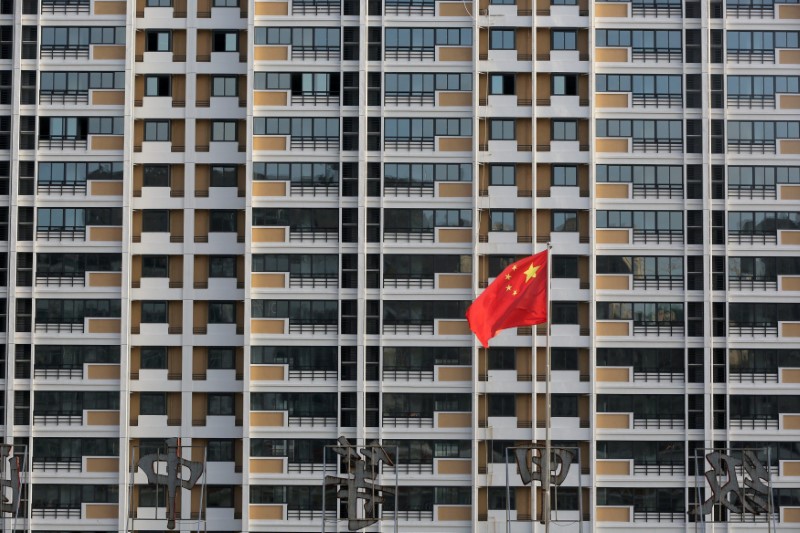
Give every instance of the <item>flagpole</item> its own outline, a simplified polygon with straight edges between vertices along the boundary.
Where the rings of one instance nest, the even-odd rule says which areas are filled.
[[[551,320],[552,308],[551,287],[552,245],[548,240],[547,245],[547,310],[546,333],[546,356],[545,367],[546,371],[545,380],[546,387],[545,394],[545,444],[544,457],[542,461],[542,481],[543,491],[542,514],[546,533],[550,532],[550,501],[551,467],[550,463],[551,455]]]

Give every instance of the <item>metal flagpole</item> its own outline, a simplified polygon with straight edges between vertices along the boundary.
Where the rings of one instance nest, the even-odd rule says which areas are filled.
[[[542,473],[541,480],[543,489],[542,516],[545,527],[545,533],[550,533],[550,514],[551,456],[551,375],[551,297],[551,275],[552,259],[551,255],[552,245],[549,241],[547,247],[547,310],[546,333],[546,357],[545,366],[546,370],[545,381],[546,386],[545,395],[545,451],[542,463]]]

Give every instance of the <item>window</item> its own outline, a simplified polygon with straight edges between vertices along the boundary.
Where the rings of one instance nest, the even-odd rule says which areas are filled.
[[[237,31],[223,30],[214,31],[212,35],[212,52],[238,52],[238,47],[239,39]]]
[[[568,95],[574,96],[578,94],[578,76],[574,74],[553,74],[551,78],[552,87],[551,88],[551,93],[553,96]]]
[[[554,255],[552,258],[552,277],[562,279],[571,279],[578,278],[578,257],[574,256],[568,256]]]
[[[576,120],[566,119],[568,120],[557,119],[552,120],[552,141],[575,141],[578,139],[577,134],[578,129]]]
[[[216,370],[225,369],[229,370],[235,368],[235,348],[231,347],[208,347],[208,361],[207,365],[209,370]]]
[[[140,350],[140,369],[167,369],[167,347],[163,346],[143,346]]]
[[[237,76],[212,76],[212,91],[211,96],[216,97],[234,97],[238,96],[238,83]]]
[[[554,348],[551,349],[551,369],[558,371],[571,371],[578,370],[578,348]]]
[[[166,393],[160,392],[142,392],[140,395],[140,408],[139,415],[166,415]]]
[[[236,121],[216,121],[212,121],[212,128],[211,141],[218,142],[237,142],[237,125]]]
[[[39,183],[54,184],[61,184],[84,183],[87,179],[110,180],[121,180],[123,175],[123,168],[121,162],[105,162],[87,163],[79,162],[69,163],[55,162],[49,163],[41,162],[39,166],[37,179]]]
[[[236,321],[236,304],[233,302],[219,302],[213,301],[209,303],[209,324],[234,324]]]
[[[490,171],[490,186],[512,186],[516,185],[515,169],[515,165],[502,165],[496,164],[490,166],[489,173]]]
[[[552,186],[565,186],[572,187],[577,186],[577,167],[573,165],[553,165],[552,170]]]
[[[149,75],[145,77],[145,96],[154,97],[167,97],[171,95],[171,75]]]
[[[552,211],[552,232],[577,232],[578,230],[577,211]]]
[[[150,187],[169,187],[170,183],[170,174],[168,165],[143,165],[143,186]]]
[[[142,271],[141,276],[147,278],[166,278],[169,276],[168,267],[169,259],[167,255],[142,255]]]
[[[490,124],[489,140],[515,140],[515,119],[491,119]]]
[[[169,232],[169,210],[142,210],[142,232]]]
[[[141,301],[141,323],[167,323],[167,301]]]
[[[515,95],[515,74],[489,74],[489,94],[494,95]]]
[[[145,120],[144,125],[144,141],[148,141],[165,142],[170,140],[170,120]]]
[[[491,29],[489,34],[490,44],[490,49],[495,50],[515,50],[515,29]]]
[[[236,256],[209,256],[209,277],[214,278],[236,278]]]
[[[149,7],[172,7],[172,0],[147,0],[146,6]]]
[[[147,30],[145,33],[145,52],[168,52],[172,50],[171,30]]]
[[[515,210],[490,210],[490,231],[497,232],[511,232],[516,231],[515,224]]]
[[[493,348],[491,352],[491,357],[488,357],[488,370],[516,370],[516,356],[514,348]]]
[[[238,173],[236,165],[213,165],[210,170],[210,187],[237,187],[238,183]]]
[[[229,439],[224,440],[220,439],[211,439],[207,441],[206,450],[206,460],[209,462],[234,462],[234,441]]]
[[[577,50],[577,30],[561,30],[553,29],[551,32],[551,50]]]
[[[304,48],[314,48],[319,49],[323,48],[334,49],[340,49],[340,28],[314,27],[275,28],[255,27],[254,44],[259,45],[291,45]],[[387,35],[389,31],[387,28]]]
[[[552,312],[552,324],[573,325],[578,323],[578,302],[551,302]]]
[[[239,0],[213,0],[213,7],[239,7]]]
[[[210,393],[208,396],[208,415],[215,416],[234,416],[235,412],[234,405],[234,394],[214,393]]]
[[[579,417],[578,402],[578,396],[565,394],[553,394],[551,405],[551,417]],[[560,495],[562,488],[557,492]]]
[[[237,211],[217,210],[212,210],[210,214],[210,232],[237,232]]]
[[[423,47],[430,48],[436,46],[472,46],[472,28],[388,28],[385,30],[386,38],[386,48],[409,48],[407,47],[419,48]]]
[[[512,417],[516,416],[516,395],[512,394],[487,394],[488,404],[488,416],[493,417]]]

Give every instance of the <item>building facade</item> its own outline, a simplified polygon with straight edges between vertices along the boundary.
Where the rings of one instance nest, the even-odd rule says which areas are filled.
[[[18,516],[5,515],[4,531],[165,531],[168,495],[134,467],[139,458],[163,448],[164,438],[179,437],[183,458],[206,464],[201,484],[177,490],[178,531],[307,532],[347,530],[344,515],[321,484],[335,457],[324,452],[340,435],[360,444],[378,440],[395,455],[381,482],[400,487],[370,531],[447,532],[542,531],[542,488],[523,484],[505,455],[508,447],[545,442],[545,392],[551,387],[550,434],[553,445],[576,450],[573,468],[551,497],[551,530],[695,532],[717,520],[717,531],[796,531],[800,522],[800,71],[800,7],[780,0],[630,0],[479,0],[0,0],[0,254],[3,325],[3,439],[22,460],[23,495]],[[477,344],[463,317],[469,304],[509,263],[546,248],[552,242],[551,381],[547,383],[545,327],[505,330],[486,351]],[[716,493],[704,455],[711,449],[752,452],[769,473],[769,512],[734,512],[718,501],[706,515],[697,508]],[[743,467],[719,468],[720,484]]]

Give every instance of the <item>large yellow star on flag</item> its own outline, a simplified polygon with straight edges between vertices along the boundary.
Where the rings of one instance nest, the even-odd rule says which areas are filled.
[[[529,279],[536,278],[537,273],[541,266],[534,266],[532,263],[524,273],[526,277],[526,282],[527,282],[531,280]]]

